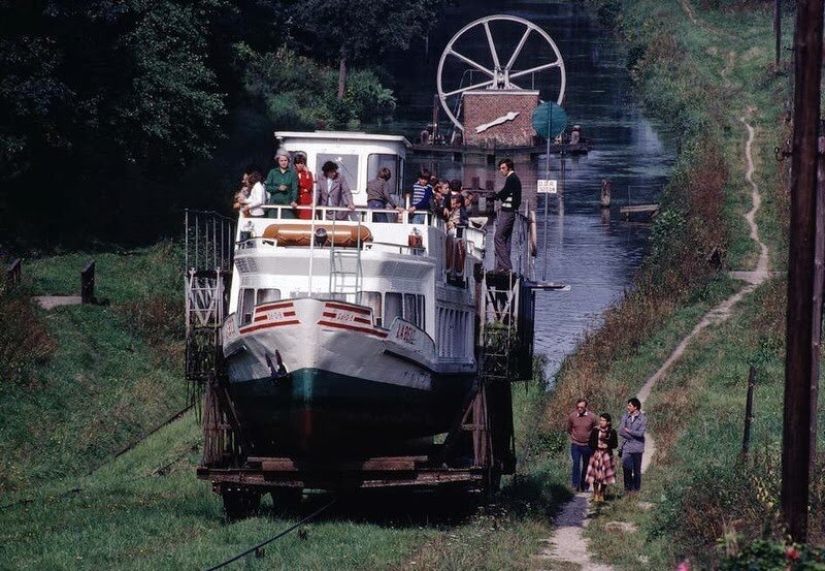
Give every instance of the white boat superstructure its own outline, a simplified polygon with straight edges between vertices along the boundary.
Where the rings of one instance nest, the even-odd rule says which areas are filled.
[[[357,206],[354,211],[316,206],[310,220],[281,217],[288,207],[267,206],[267,217],[239,219],[230,295],[230,312],[223,329],[223,347],[237,415],[254,436],[250,446],[258,453],[326,451],[354,441],[367,450],[446,431],[476,378],[477,277],[480,273],[486,237],[482,230],[467,227],[460,237],[449,236],[442,221],[427,216],[426,224],[413,224],[405,211],[395,222],[375,222],[375,213],[396,214],[394,210],[383,211]],[[402,169],[407,143],[402,137],[351,134],[280,134],[284,150],[304,153],[311,169],[328,160],[350,161],[344,173],[358,173],[353,195],[382,165]],[[347,212],[348,220],[329,220],[328,212]]]

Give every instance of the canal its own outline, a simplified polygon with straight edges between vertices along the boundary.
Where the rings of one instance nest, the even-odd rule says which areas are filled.
[[[563,106],[570,124],[580,125],[584,136],[594,142],[587,155],[563,158],[551,153],[549,165],[544,154],[531,163],[517,164],[523,179],[548,178],[563,182],[563,198],[539,196],[537,205],[539,253],[535,265],[536,278],[570,285],[569,291],[537,292],[535,350],[547,358],[545,374],[551,386],[561,363],[583,337],[602,323],[603,311],[623,295],[647,252],[650,224],[624,221],[619,212],[620,205],[656,203],[674,162],[674,145],[669,142],[666,130],[645,117],[633,94],[631,81],[618,44],[609,31],[602,28],[586,5],[520,1],[487,0],[483,1],[461,1],[411,53],[400,55],[394,67],[398,71],[396,91],[399,101],[399,123],[382,128],[403,132],[412,140],[432,118],[438,63],[446,44],[462,27],[479,18],[503,13],[524,18],[543,28],[558,46],[566,69],[566,88]],[[448,157],[435,166],[439,177],[469,179],[466,164],[456,163]],[[599,207],[602,179],[611,180],[612,206],[607,212]],[[488,165],[488,177],[500,189],[502,181],[496,177],[494,164]],[[439,128],[445,132],[453,125],[442,113],[439,117]],[[536,53],[537,62],[548,54]]]

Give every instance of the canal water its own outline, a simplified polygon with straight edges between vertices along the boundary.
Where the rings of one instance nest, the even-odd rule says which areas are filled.
[[[568,284],[569,291],[537,292],[535,350],[547,358],[545,374],[550,386],[565,356],[572,352],[585,334],[600,326],[605,309],[621,297],[648,250],[649,224],[624,221],[619,212],[620,205],[656,203],[674,161],[674,146],[668,142],[667,131],[644,116],[635,98],[619,47],[611,33],[599,26],[594,15],[582,4],[550,4],[538,1],[460,1],[438,25],[432,35],[396,61],[400,122],[382,128],[402,132],[413,139],[432,118],[438,62],[446,44],[460,29],[476,19],[497,14],[509,14],[529,20],[546,31],[556,43],[564,61],[567,83],[563,105],[569,124],[581,125],[583,136],[594,142],[587,155],[563,158],[554,154],[516,165],[523,179],[550,178],[563,187],[563,197],[537,197],[539,253],[535,265],[535,279]],[[438,177],[469,179],[465,164],[455,162],[448,156],[435,165]],[[603,179],[611,180],[612,204],[609,210],[600,209],[600,192]],[[490,161],[485,177],[501,189],[502,179],[496,177],[494,162]],[[441,114],[438,127],[445,132],[453,124]],[[549,54],[536,49],[536,62],[547,61]],[[549,91],[547,99],[556,98]]]

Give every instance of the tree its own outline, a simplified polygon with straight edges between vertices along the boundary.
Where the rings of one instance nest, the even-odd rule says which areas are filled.
[[[0,210],[22,209],[33,188],[49,188],[57,197],[73,196],[72,204],[62,202],[56,214],[95,218],[103,204],[111,207],[127,197],[135,198],[128,189],[140,188],[149,205],[154,195],[168,191],[160,185],[145,185],[146,179],[163,180],[195,161],[208,157],[220,135],[220,119],[226,114],[224,99],[209,61],[213,19],[229,6],[226,0],[42,0],[0,3],[0,183]],[[46,204],[38,212],[41,221],[48,213]]]
[[[389,50],[407,50],[414,41],[425,41],[426,35],[445,4],[446,0],[411,0],[400,3],[393,0],[305,0],[302,4],[302,19],[289,22],[289,26],[293,28],[295,40],[309,46],[318,55],[338,64],[339,74],[337,95],[339,100],[343,99],[346,87],[348,68],[353,63],[371,62]]]

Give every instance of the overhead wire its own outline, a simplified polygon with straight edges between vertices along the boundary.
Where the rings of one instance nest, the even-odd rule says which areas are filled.
[[[204,571],[214,571],[232,563],[251,553],[255,552],[266,545],[286,535],[319,515],[335,503],[335,498],[331,501],[293,525],[274,536],[248,549],[243,551],[215,566],[209,568]]]

